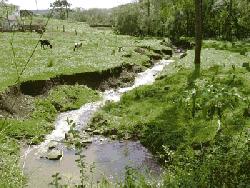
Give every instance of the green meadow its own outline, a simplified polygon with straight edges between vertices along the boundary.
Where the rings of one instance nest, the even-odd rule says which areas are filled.
[[[53,47],[52,49],[48,48],[45,50],[41,49],[40,44],[37,46],[36,50],[29,63],[27,65],[27,62],[40,38],[40,35],[34,32],[0,33],[0,46],[1,50],[0,65],[1,67],[0,90],[4,90],[7,86],[14,85],[17,80],[17,73],[23,73],[21,76],[20,81],[33,80],[45,80],[55,76],[64,74],[67,75],[78,73],[100,71],[119,66],[124,63],[142,65],[150,59],[145,55],[139,54],[133,51],[138,46],[150,46],[153,48],[159,45],[160,40],[154,39],[147,39],[141,40],[132,36],[117,35],[110,29],[101,29],[91,28],[85,23],[52,20],[49,21],[46,31],[41,39],[47,39],[52,43]],[[74,52],[73,50],[75,42],[82,42],[83,47]],[[131,55],[132,58],[122,57],[127,54]],[[118,47],[123,47],[122,51],[118,53]],[[62,28],[65,24],[65,33]],[[78,32],[76,36],[75,30]]]

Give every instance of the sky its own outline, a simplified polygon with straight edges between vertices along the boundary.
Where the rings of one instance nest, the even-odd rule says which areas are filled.
[[[134,0],[68,0],[69,3],[72,4],[72,7],[81,7],[86,9],[93,8],[110,8],[123,4],[129,3],[133,1]],[[54,0],[13,0],[8,0],[9,3],[14,4],[20,6],[21,9],[34,10],[38,9],[36,8],[38,7],[39,10],[46,9],[48,9],[51,2],[54,2]],[[36,1],[37,1],[37,7],[36,5]]]

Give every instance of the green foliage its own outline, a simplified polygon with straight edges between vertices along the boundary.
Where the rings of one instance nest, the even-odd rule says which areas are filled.
[[[15,5],[6,3],[5,1],[0,1],[0,20],[2,17],[5,18],[7,17],[7,14],[10,15],[15,11],[16,11],[16,7],[17,8]]]
[[[138,8],[132,4],[130,5],[124,6],[120,8],[117,12],[116,30],[118,33],[132,35],[138,35],[139,33],[139,22],[138,24],[139,15]]]
[[[58,18],[62,19],[63,20],[69,17],[68,16],[69,9],[71,5],[67,0],[57,0],[52,3],[50,5],[51,8],[55,8],[54,9],[58,16]],[[53,15],[56,17],[57,17],[57,16]]]
[[[245,108],[249,108],[249,75],[247,71],[239,67],[229,67],[225,68],[217,65],[205,70],[201,71],[201,77],[192,84],[188,81],[188,76],[192,73],[188,70],[179,70],[176,74],[161,78],[153,86],[143,86],[128,93],[123,96],[120,103],[110,104],[105,107],[102,111],[98,113],[92,124],[95,128],[104,129],[104,133],[111,134],[115,132],[122,138],[126,138],[128,134],[135,138],[139,138],[143,144],[159,156],[161,161],[166,165],[166,172],[163,181],[162,187],[197,187],[246,186],[248,182],[247,177],[247,166],[249,160],[248,147],[248,135],[247,131],[250,124],[250,119],[243,116]]]
[[[138,35],[138,28],[140,35],[163,36],[167,36],[176,41],[182,36],[195,37],[194,25],[195,19],[194,1],[190,0],[180,0],[176,1],[172,0],[167,1],[161,0],[142,0],[115,8],[113,15],[115,22],[116,29],[121,33],[125,34]],[[203,14],[204,36],[208,38],[216,38],[225,39],[230,41],[235,38],[240,39],[249,37],[249,8],[250,8],[248,0],[236,1],[238,0],[216,0],[212,1],[208,0],[203,0]],[[134,21],[134,28],[129,34],[126,30],[122,30],[130,23],[124,18],[129,18]],[[123,21],[119,20],[119,17],[124,17]]]
[[[69,15],[69,19],[73,21],[83,22],[87,22],[90,26],[100,26],[100,27],[104,26],[109,27],[113,26],[114,22],[113,10],[111,9],[105,9],[93,8],[89,9],[75,8],[75,9],[70,11]]]
[[[47,68],[48,67],[53,67],[54,63],[54,60],[52,58],[48,60]]]
[[[175,152],[173,156],[171,165],[168,168],[165,178],[165,185],[169,186],[194,187],[220,187],[224,186],[233,187],[246,187],[248,184],[248,179],[249,173],[247,168],[249,161],[248,147],[246,141],[248,136],[247,136],[245,131],[239,134],[231,133],[227,131],[222,132],[217,134],[212,143],[210,147],[204,147],[200,150],[194,150],[185,145]]]
[[[33,118],[36,119],[44,119],[45,121],[52,122],[54,121],[56,113],[57,113],[57,111],[55,107],[49,100],[37,99],[35,102],[35,110],[32,115]]]
[[[59,173],[55,173],[57,174],[52,175],[53,180],[52,181],[49,185],[54,186],[55,188],[68,187],[66,186],[67,185],[63,186],[60,184],[60,180],[63,178],[61,178]]]
[[[208,40],[204,40],[203,43],[203,48],[213,48],[217,50],[227,50],[231,52],[236,52],[241,54],[242,55],[247,55],[248,52],[250,52],[250,44],[247,40],[245,41],[239,41],[231,43],[231,42],[224,41]]]
[[[51,90],[46,98],[40,98],[36,99],[35,104],[35,109],[31,115],[31,122],[33,122],[33,127],[35,123],[39,125],[41,125],[42,123],[43,130],[47,132],[51,130],[51,124],[53,124],[58,113],[71,110],[80,108],[82,105],[91,102],[98,100],[100,97],[99,93],[90,89],[86,87],[77,85],[75,86],[70,86],[64,85],[66,86],[59,86]],[[18,129],[23,126],[18,126],[14,128],[14,130],[18,130]],[[40,131],[34,131],[35,136]],[[23,121],[28,123],[30,121]],[[23,125],[23,123],[19,124]]]
[[[19,121],[10,119],[8,120],[1,120],[0,123],[0,130],[3,134],[8,136],[8,137],[17,139],[18,140],[27,139],[25,140],[30,140],[30,142],[34,144],[37,143],[41,142],[43,140],[46,133],[52,130],[52,128],[51,124],[50,124],[44,120],[38,119],[40,120],[34,120],[34,119]]]

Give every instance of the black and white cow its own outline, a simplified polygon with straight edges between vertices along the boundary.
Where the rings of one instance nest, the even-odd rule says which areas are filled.
[[[47,40],[39,40],[40,44],[41,44],[41,48],[45,49],[44,45],[45,46],[49,47],[48,46],[52,49],[52,47],[51,43]]]
[[[76,43],[74,45],[74,51],[77,51],[75,50],[82,47],[82,43],[80,42]]]

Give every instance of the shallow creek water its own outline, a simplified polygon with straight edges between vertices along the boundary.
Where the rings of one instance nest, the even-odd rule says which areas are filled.
[[[97,112],[107,101],[118,102],[123,94],[139,86],[152,84],[155,80],[155,78],[163,69],[167,65],[173,61],[171,60],[162,60],[151,68],[139,74],[135,79],[134,85],[130,87],[122,88],[115,90],[104,91],[102,100],[95,102],[83,105],[80,109],[62,113],[57,117],[55,124],[55,129],[51,134],[47,135],[44,142],[37,146],[32,146],[24,147],[21,152],[21,161],[24,173],[29,177],[28,187],[38,187],[36,188],[48,187],[48,185],[52,180],[51,176],[59,171],[65,182],[72,184],[79,181],[79,169],[76,164],[75,160],[79,157],[75,156],[75,151],[67,149],[63,144],[59,144],[65,139],[65,134],[71,129],[67,122],[67,119],[72,120],[76,123],[76,127],[80,130],[85,128],[95,112]],[[152,155],[137,141],[123,141],[125,142],[113,141],[99,137],[92,137],[92,143],[83,151],[87,167],[94,163],[94,173],[86,173],[93,178],[93,182],[98,181],[105,177],[112,181],[121,181],[124,177],[126,167],[132,167],[142,172],[146,170],[152,171],[155,174],[159,174],[160,170],[160,166],[155,161]],[[63,157],[58,161],[50,161],[40,157],[46,153],[51,142],[55,142],[59,142],[58,146],[63,152]]]

